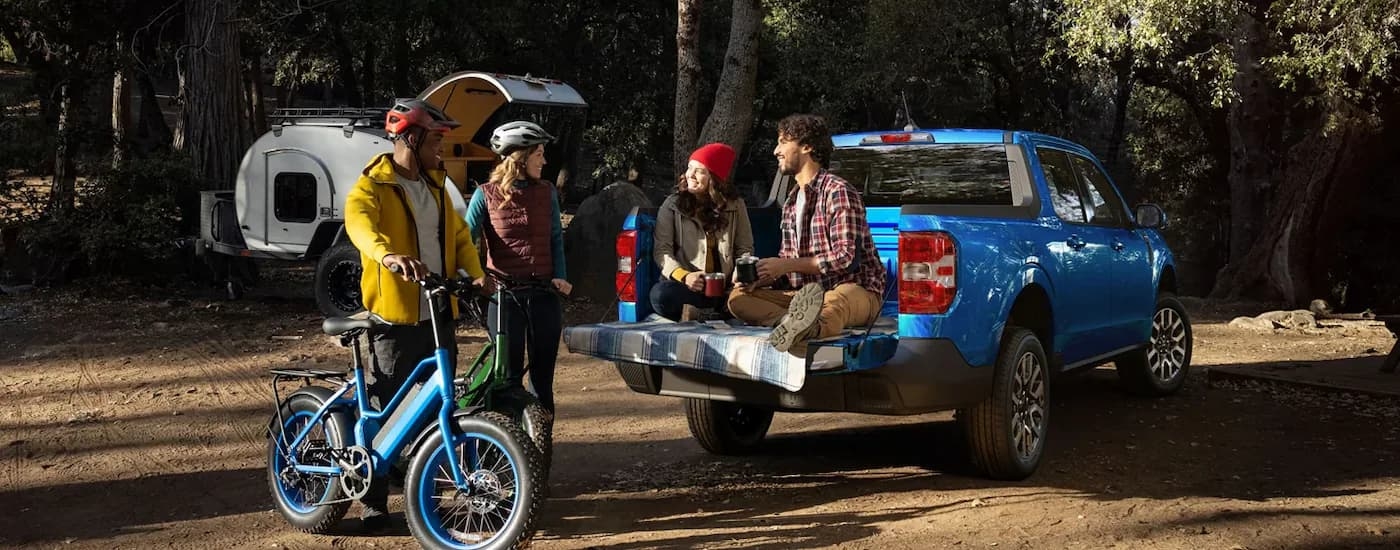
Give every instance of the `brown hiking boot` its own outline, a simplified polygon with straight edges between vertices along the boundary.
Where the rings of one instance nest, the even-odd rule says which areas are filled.
[[[824,291],[819,283],[809,283],[799,290],[790,303],[788,312],[770,334],[769,341],[777,350],[787,352],[795,346],[816,336],[819,330],[819,316],[823,301]]]

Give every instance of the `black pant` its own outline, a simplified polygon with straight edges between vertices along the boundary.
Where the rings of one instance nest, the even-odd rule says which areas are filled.
[[[714,298],[706,297],[703,293],[692,291],[682,283],[667,279],[653,285],[650,292],[650,301],[653,309],[657,314],[672,320],[680,320],[683,306],[687,304],[700,308],[711,308],[718,309],[722,306],[723,296]]]
[[[381,328],[371,341],[374,360],[364,368],[365,381],[370,407],[382,411],[402,386],[409,382],[408,377],[422,360],[433,356],[435,345],[431,321],[424,321],[416,325],[395,325]],[[377,476],[372,481],[369,491],[361,500],[364,510],[361,517],[368,517],[387,514],[388,483],[386,479]],[[442,335],[443,345],[448,349],[451,360],[455,362],[457,352],[455,338],[454,323],[446,321]]]
[[[526,350],[528,346],[530,383],[534,393],[548,410],[554,411],[553,385],[554,373],[563,321],[561,303],[557,295],[544,289],[523,289],[512,293],[501,293],[502,304],[492,303],[488,310],[488,332],[493,340],[500,329],[498,315],[500,308],[504,305],[506,334],[508,341],[507,357],[512,383],[517,386],[523,386]]]

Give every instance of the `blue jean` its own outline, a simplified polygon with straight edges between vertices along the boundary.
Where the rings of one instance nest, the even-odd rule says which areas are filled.
[[[657,314],[672,320],[680,320],[683,306],[687,304],[700,308],[710,308],[719,309],[723,302],[723,296],[714,298],[705,297],[703,293],[692,291],[682,283],[670,279],[658,282],[651,288],[650,297],[652,308]]]

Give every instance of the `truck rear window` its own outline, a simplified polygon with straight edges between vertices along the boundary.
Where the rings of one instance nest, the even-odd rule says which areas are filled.
[[[861,191],[868,206],[893,206],[909,204],[982,205],[1010,206],[1014,204],[1009,164],[1005,145],[1000,144],[950,145],[842,148],[834,150],[829,169]]]

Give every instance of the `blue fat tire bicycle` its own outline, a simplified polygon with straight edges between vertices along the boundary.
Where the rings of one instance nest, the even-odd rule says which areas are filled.
[[[368,315],[361,318],[330,318],[322,329],[353,350],[351,372],[316,369],[273,369],[273,395],[279,406],[268,428],[268,480],[277,508],[292,526],[307,533],[325,534],[345,516],[351,502],[365,496],[373,479],[391,476],[404,457],[409,458],[405,479],[406,519],[412,534],[423,547],[436,549],[487,550],[519,547],[533,535],[537,511],[545,492],[546,468],[541,450],[517,420],[490,408],[505,371],[495,354],[482,353],[464,378],[455,378],[456,365],[440,340],[433,355],[420,362],[382,412],[368,407],[359,342],[386,324]],[[435,328],[452,321],[439,318],[449,298],[471,294],[471,284],[464,278],[447,282],[434,274],[420,284],[433,305],[432,322]],[[278,382],[299,379],[304,385],[283,400],[278,395]],[[340,381],[335,389],[311,384],[315,381]]]

